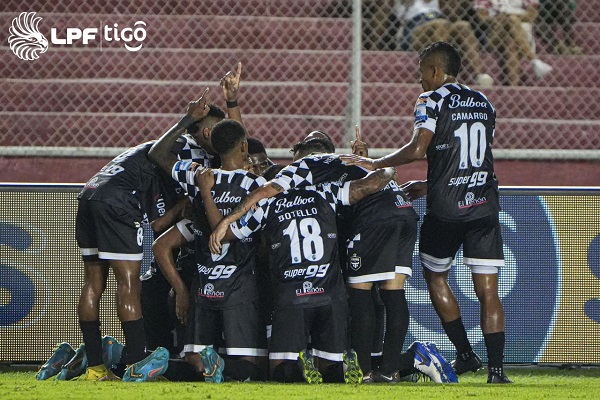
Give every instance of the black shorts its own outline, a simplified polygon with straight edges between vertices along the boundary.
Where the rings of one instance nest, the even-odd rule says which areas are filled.
[[[104,202],[79,199],[78,206],[75,236],[84,261],[94,261],[99,259],[112,260],[126,260],[141,261],[143,257],[143,216],[141,211],[115,207]]]
[[[410,218],[405,220],[401,219],[381,225],[377,225],[366,228],[355,234],[350,239],[347,245],[346,279],[348,283],[374,282],[394,279],[396,274],[412,275],[412,258],[417,235],[417,219]]]
[[[213,347],[217,349],[224,348],[227,355],[234,356],[268,356],[266,327],[260,308],[259,299],[253,301],[242,303],[232,308],[220,310],[197,307],[197,305],[189,315],[193,318],[188,318],[187,333],[187,343],[184,347],[183,353],[188,352],[199,352],[206,347]]]
[[[474,273],[497,273],[497,268],[504,266],[503,244],[498,213],[475,220],[462,222],[452,222],[444,221],[432,216],[425,215],[421,230],[419,248],[421,261],[424,267],[435,272],[443,272],[449,270],[454,259],[461,245],[463,246],[463,263],[470,267]]]
[[[269,356],[270,360],[297,360],[300,351],[308,347],[309,339],[312,346],[312,355],[332,361],[342,361],[342,356],[348,345],[348,307],[345,301],[337,301],[327,305],[308,308],[292,307],[285,307],[277,309],[273,312],[273,318]]]

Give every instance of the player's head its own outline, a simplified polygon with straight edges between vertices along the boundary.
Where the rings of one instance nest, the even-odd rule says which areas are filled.
[[[222,159],[234,157],[238,157],[242,164],[248,160],[248,145],[246,139],[246,132],[243,126],[237,121],[229,119],[224,119],[213,126],[211,134],[211,143],[212,147]]]
[[[272,180],[285,166],[280,164],[274,164],[270,166],[263,172],[262,176],[268,181]]]
[[[273,164],[268,158],[265,147],[261,141],[257,139],[253,138],[247,138],[248,144],[248,151],[252,164],[252,171],[257,175],[262,175],[265,170],[271,165]]]
[[[325,133],[327,132],[316,130],[318,131],[313,131],[308,134],[305,138],[304,141],[306,141],[312,139],[322,139],[328,142],[328,148],[327,152],[334,153],[335,151],[335,146],[332,139],[329,134]]]
[[[212,150],[211,141],[211,131],[216,124],[226,118],[225,112],[217,106],[211,103],[212,104],[208,104],[209,110],[208,114],[205,117],[188,127],[187,132],[192,135],[198,144],[208,150]]]
[[[326,139],[320,138],[313,138],[298,143],[294,146],[292,150],[294,162],[295,161],[310,154],[317,153],[331,153],[330,148],[330,143]]]
[[[450,44],[445,42],[436,42],[425,48],[419,55],[419,67],[421,76],[420,83],[425,91],[429,91],[437,89],[446,83],[455,81],[461,69],[461,58],[456,48]]]

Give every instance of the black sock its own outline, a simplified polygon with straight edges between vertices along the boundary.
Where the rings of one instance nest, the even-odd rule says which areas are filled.
[[[178,381],[193,382],[204,381],[204,377],[202,373],[197,371],[194,367],[182,359],[177,359],[173,360],[169,360],[168,370],[165,372],[163,376],[170,381]]]
[[[372,352],[372,362],[375,357],[381,358],[381,354],[383,351],[383,347],[384,337],[386,325],[386,312],[384,304],[379,304],[375,303],[375,323],[373,339]],[[379,353],[379,356],[373,356],[373,354],[376,354]],[[379,360],[378,366],[381,360]],[[373,368],[375,369],[375,365]]]
[[[260,367],[248,360],[237,358],[227,358],[225,361],[225,366],[223,374],[233,380],[240,381],[260,381],[265,380],[264,374],[262,372]]]
[[[500,376],[503,368],[503,360],[505,341],[505,332],[496,332],[498,333],[484,334],[484,338],[487,350],[488,360],[488,369],[493,372],[492,368],[500,370]]]
[[[415,355],[412,350],[408,349],[407,352],[401,354],[399,364],[399,375],[402,377],[411,374],[417,370],[414,367],[414,357]]]
[[[345,383],[344,377],[343,364],[342,362],[336,362],[326,367],[322,373],[323,381],[325,383]]]
[[[293,361],[284,361],[276,366],[273,370],[272,375],[272,380],[277,382],[290,383],[300,382],[304,382],[302,372],[297,362]]]
[[[121,322],[121,326],[124,334],[126,346],[128,350],[126,359],[120,361],[129,365],[133,364],[144,359],[146,355],[145,353],[146,343],[145,338],[143,318],[137,320]]]
[[[399,359],[408,329],[409,319],[409,312],[404,289],[400,290],[381,290],[380,294],[386,308],[386,324],[381,370],[385,374],[390,374],[399,369]]]
[[[83,338],[83,343],[84,341],[88,362],[88,366],[93,367],[103,364],[102,353],[102,340],[99,320],[91,321],[84,321],[80,320],[79,323]]]
[[[442,322],[442,326],[451,342],[454,344],[458,357],[463,357],[469,358],[472,352],[472,348],[469,342],[465,328],[461,316],[457,319],[446,323]]]
[[[348,288],[351,322],[351,346],[357,354],[358,360],[363,373],[367,373],[372,370],[371,357],[373,338],[375,326],[375,308],[370,290],[364,290]]]

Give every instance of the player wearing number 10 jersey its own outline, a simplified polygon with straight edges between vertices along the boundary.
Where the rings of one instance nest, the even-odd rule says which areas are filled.
[[[427,189],[420,183],[409,184],[405,189],[410,193],[427,194],[427,210],[421,230],[420,256],[432,302],[442,322],[442,326],[457,350],[457,358],[453,366],[458,374],[480,368],[482,364],[469,343],[457,301],[447,282],[448,275],[454,257],[462,244],[464,264],[471,269],[476,294],[481,304],[481,326],[488,354],[488,383],[510,383],[503,370],[503,357],[505,340],[503,307],[498,294],[498,269],[504,265],[503,247],[499,216],[498,183],[494,172],[491,148],[494,138],[496,111],[484,95],[461,84],[456,79],[461,67],[461,59],[456,49],[447,43],[438,41],[425,49],[420,55],[421,85],[426,92],[420,95],[415,106],[414,136],[411,142],[394,153],[380,159],[372,160],[349,157],[348,162],[372,168],[406,164],[427,155],[428,171]]]

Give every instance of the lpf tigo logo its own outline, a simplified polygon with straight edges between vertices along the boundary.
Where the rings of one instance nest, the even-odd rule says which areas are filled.
[[[122,42],[127,51],[136,52],[141,49],[147,36],[145,21],[136,21],[132,27],[121,28],[117,23],[102,24],[101,28],[89,27],[82,29],[75,27],[68,27],[62,32],[53,26],[50,30],[50,42],[54,45],[72,45],[80,41],[83,45],[88,45],[93,42],[105,43]],[[13,19],[8,40],[10,48],[16,56],[23,60],[36,60],[49,49],[49,41],[40,31],[39,27],[42,17],[36,16],[35,12],[23,12],[17,17]]]

